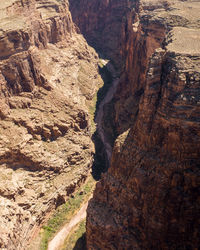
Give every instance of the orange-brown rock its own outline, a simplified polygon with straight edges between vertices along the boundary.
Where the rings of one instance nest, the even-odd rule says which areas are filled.
[[[200,163],[200,97],[199,93],[200,79],[200,42],[199,19],[200,3],[196,1],[183,1],[139,0],[137,1],[127,1],[126,22],[126,28],[120,36],[127,38],[125,49],[127,55],[125,59],[124,70],[121,77],[119,87],[114,99],[115,119],[116,128],[119,135],[114,146],[110,168],[97,185],[94,196],[89,205],[87,219],[87,249],[192,249],[199,249],[200,243],[199,219],[200,207],[200,171],[199,167]],[[126,1],[101,1],[113,5]],[[110,11],[110,19],[115,18],[116,12]],[[98,6],[99,1],[89,1]],[[122,21],[122,15],[117,17]]]
[[[87,176],[93,160],[93,145],[90,138],[90,122],[88,112],[88,104],[92,99],[96,91],[103,82],[98,73],[98,57],[94,50],[88,46],[82,35],[77,34],[68,7],[68,1],[53,0],[49,1],[37,0],[7,0],[0,3],[0,171],[0,249],[27,249],[26,245],[31,236],[37,228],[45,219],[46,215],[65,199]]]

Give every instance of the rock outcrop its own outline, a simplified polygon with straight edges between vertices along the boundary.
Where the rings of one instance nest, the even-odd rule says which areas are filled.
[[[93,146],[90,136],[90,121],[88,113],[88,106],[102,81],[98,73],[98,57],[94,50],[88,46],[83,37],[77,33],[68,8],[68,1],[18,0],[8,0],[0,2],[0,167],[1,171],[0,178],[0,249],[25,249],[28,241],[46,217],[55,207],[64,202],[66,197],[82,182],[86,179],[93,160]]]
[[[198,249],[200,245],[199,225],[200,201],[199,169],[200,161],[200,97],[199,93],[200,79],[200,32],[199,19],[200,3],[196,1],[167,1],[155,0],[117,1],[105,1],[100,4],[109,6],[126,3],[127,8],[123,15],[115,16],[116,12],[110,11],[110,16],[106,11],[99,15],[109,16],[110,20],[117,18],[122,22],[125,16],[125,29],[118,29],[119,36],[127,38],[122,53],[125,57],[121,69],[122,73],[117,93],[114,99],[115,129],[119,135],[114,146],[110,168],[97,185],[93,198],[89,204],[87,219],[87,249]],[[98,0],[94,1],[86,1],[97,8],[96,14],[101,11]],[[83,9],[83,15],[88,18],[89,14]],[[101,23],[94,27],[100,27]]]
[[[117,90],[111,102],[104,106],[104,129],[111,135],[109,139],[111,144],[116,138],[109,170],[98,184],[88,208],[87,225],[87,249],[198,249],[200,245],[199,225],[200,201],[199,203],[200,147],[200,24],[199,20],[200,2],[192,0],[70,0],[70,7],[67,0],[7,0],[0,3],[0,166],[0,249],[27,249],[28,242],[51,211],[65,201],[66,197],[86,178],[93,160],[93,145],[90,138],[90,121],[88,113],[88,107],[102,82],[98,72],[98,55],[87,43],[95,47],[102,56],[112,61],[120,77]]]

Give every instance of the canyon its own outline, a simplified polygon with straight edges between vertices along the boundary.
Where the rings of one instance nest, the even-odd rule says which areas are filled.
[[[86,235],[87,249],[151,249],[198,250],[200,246],[200,178],[200,16],[200,2],[195,0],[70,0],[7,0],[0,3],[0,166],[0,249],[27,249],[28,244],[54,210],[66,201],[74,191],[83,184],[89,175],[94,162],[95,146],[92,140],[92,124],[93,115],[90,111],[96,105],[94,101],[98,91],[109,78],[105,79],[101,71],[107,67],[111,85],[100,104],[96,113],[97,131],[101,140],[101,154],[105,153],[103,164],[109,164],[108,172],[102,174],[87,209]]]
[[[199,160],[200,152],[199,121],[200,47],[200,34],[199,17],[200,3],[196,1],[99,1],[83,1],[79,4],[85,6],[75,12],[75,21],[92,42],[97,39],[97,47],[101,46],[106,51],[110,49],[109,57],[115,62],[117,57],[120,64],[116,64],[121,70],[121,76],[116,95],[107,110],[112,110],[114,122],[113,129],[117,137],[114,144],[110,167],[97,186],[87,211],[87,229],[86,233],[88,249],[199,249],[200,244],[199,229],[200,222],[198,216],[200,209]],[[107,115],[105,107],[105,120]],[[114,42],[111,46],[109,41]]]

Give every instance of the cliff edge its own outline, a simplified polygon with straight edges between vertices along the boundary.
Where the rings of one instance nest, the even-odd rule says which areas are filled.
[[[102,82],[98,72],[98,56],[81,35],[77,33],[68,8],[68,1],[62,0],[42,1],[30,0],[8,0],[0,2],[0,167],[1,171],[0,178],[0,249],[25,249],[28,242],[51,211],[64,202],[67,197],[86,179],[93,161],[94,146],[91,140],[90,123],[88,108],[94,95]]]
[[[200,79],[200,26],[199,19],[200,3],[196,1],[180,1],[142,0],[140,1],[126,1],[127,9],[118,19],[124,22],[124,29],[119,30],[121,37],[126,37],[126,46],[122,46],[125,57],[119,86],[114,100],[115,128],[118,134],[113,150],[110,168],[97,185],[93,198],[89,204],[87,212],[87,249],[196,249],[200,246],[199,221],[200,204],[199,200],[200,128],[200,97],[199,93]],[[109,6],[121,1],[102,1]],[[125,0],[120,3],[124,5]]]

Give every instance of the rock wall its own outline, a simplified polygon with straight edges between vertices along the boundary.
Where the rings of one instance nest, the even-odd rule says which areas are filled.
[[[115,72],[114,77],[121,75],[121,89],[118,90],[119,95],[116,95],[110,103],[104,105],[104,118],[102,124],[105,133],[112,146],[117,134],[118,135],[128,128],[133,119],[133,112],[128,110],[134,108],[137,112],[138,104],[138,99],[136,104],[136,97],[133,103],[131,96],[128,100],[126,97],[126,93],[130,94],[130,85],[126,83],[133,75],[131,74],[132,70],[132,64],[135,62],[135,67],[140,68],[135,61],[133,62],[133,52],[134,54],[133,45],[134,40],[137,40],[137,36],[133,31],[132,25],[134,21],[137,23],[137,15],[136,11],[139,5],[137,1],[118,0],[114,1],[100,0],[91,1],[87,0],[77,1],[69,0],[70,6],[69,5],[73,20],[80,33],[84,35],[88,43],[92,45],[96,49],[102,59],[103,58],[109,60],[115,68]],[[141,48],[138,53],[143,53]]]
[[[118,70],[121,71],[123,70],[124,62],[126,55],[126,45],[130,35],[129,32],[125,32],[131,27],[128,26],[133,24],[129,22],[132,15],[132,7],[136,3],[127,2],[127,0],[118,0],[114,1],[110,0],[97,0],[93,1],[85,0],[77,1],[70,0],[70,11],[71,11],[73,20],[80,31],[84,36],[88,42],[90,44],[100,53],[102,57],[106,57],[107,59],[111,60]]]
[[[198,1],[180,1],[142,0],[140,1],[127,1],[127,7],[131,3],[132,13],[128,20],[129,25],[125,32],[125,37],[129,37],[125,46],[128,52],[125,61],[117,94],[114,99],[115,123],[119,135],[114,146],[110,168],[97,185],[93,198],[89,204],[87,219],[87,249],[198,249],[200,244],[199,227],[200,223],[198,215],[200,211],[199,195],[200,131],[199,115],[200,109],[199,95],[200,73],[200,37],[198,16],[200,5]],[[95,5],[96,7],[99,1],[91,1]],[[106,1],[111,4],[117,1]]]
[[[88,106],[98,88],[103,83],[98,71],[98,57],[94,50],[88,46],[83,37],[77,33],[68,8],[68,1],[18,0],[8,0],[0,2],[0,167],[1,171],[0,178],[0,249],[25,249],[28,241],[47,216],[55,207],[64,202],[69,194],[86,179],[93,161],[93,155],[94,151],[92,142],[90,138],[90,121],[88,113]]]

